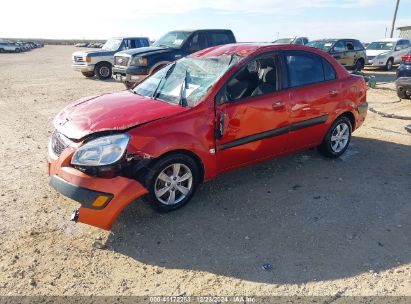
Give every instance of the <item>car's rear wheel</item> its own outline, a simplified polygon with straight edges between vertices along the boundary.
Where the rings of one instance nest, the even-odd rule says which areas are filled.
[[[101,63],[96,66],[95,71],[96,76],[101,80],[106,80],[110,78],[111,78],[112,72],[112,66],[108,63]]]
[[[358,59],[355,64],[354,70],[358,72],[360,72],[364,67],[364,63],[362,59]]]
[[[94,71],[90,71],[92,72],[82,72],[82,75],[88,78],[95,76],[94,75]]]
[[[402,87],[398,87],[397,90],[397,96],[401,99],[407,99],[410,97],[406,94],[406,90]]]
[[[331,158],[337,158],[345,152],[348,147],[351,140],[352,126],[350,121],[347,117],[343,116],[336,119],[330,128],[322,143],[319,147],[319,151],[325,156]]]
[[[200,180],[200,171],[195,161],[189,156],[182,154],[172,154],[160,159],[154,163],[148,171],[145,178],[145,185],[149,191],[147,198],[152,207],[158,211],[163,212],[171,211],[181,207],[190,201],[195,191]]]
[[[18,47],[16,50],[15,48],[15,53],[20,53],[21,51]]]
[[[386,65],[385,66],[385,70],[390,71],[392,69],[394,62],[392,58],[389,58],[387,61]]]

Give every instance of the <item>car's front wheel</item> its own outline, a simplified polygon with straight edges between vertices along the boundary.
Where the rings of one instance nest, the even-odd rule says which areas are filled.
[[[149,192],[147,196],[149,202],[154,209],[163,212],[171,211],[183,206],[190,201],[195,191],[200,180],[200,171],[195,161],[190,157],[184,154],[173,154],[160,159],[149,169],[145,179],[145,184]]]
[[[358,59],[355,64],[354,69],[356,72],[360,72],[364,67],[364,63],[362,59]]]
[[[112,66],[108,63],[101,63],[96,66],[95,71],[96,76],[101,80],[106,80],[110,78],[111,78],[112,72]]]
[[[319,147],[319,151],[325,156],[331,158],[337,158],[343,154],[347,149],[351,140],[352,126],[350,121],[347,117],[343,116],[336,119],[330,128],[322,143]]]
[[[393,67],[394,62],[392,58],[389,58],[387,61],[386,65],[385,66],[385,70],[390,71]]]

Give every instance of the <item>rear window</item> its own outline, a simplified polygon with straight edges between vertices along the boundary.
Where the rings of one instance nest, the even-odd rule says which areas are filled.
[[[210,33],[211,39],[211,46],[221,45],[226,44],[232,43],[231,33],[223,32],[213,32],[215,33]]]
[[[329,80],[336,79],[336,73],[334,69],[330,63],[320,56],[312,53],[301,51],[288,51],[286,54],[286,61],[288,70],[288,74],[289,82],[290,87],[297,87],[321,82]]]

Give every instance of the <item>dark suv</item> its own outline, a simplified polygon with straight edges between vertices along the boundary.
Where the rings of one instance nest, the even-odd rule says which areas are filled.
[[[113,78],[118,81],[122,81],[128,88],[132,87],[171,62],[203,49],[218,45],[236,43],[235,37],[231,30],[215,29],[201,29],[203,30],[181,31],[173,31],[166,34],[160,38],[150,47],[145,47],[137,49],[128,50],[116,53],[114,57]]]
[[[328,53],[332,56],[338,61],[347,69],[352,70],[359,71],[363,69],[366,61],[366,52],[364,47],[360,41],[355,39],[323,39],[309,42],[306,46],[312,47],[323,50]]]
[[[401,64],[397,70],[397,81],[396,79],[397,95],[402,99],[411,98],[411,51],[406,55],[401,57]]]

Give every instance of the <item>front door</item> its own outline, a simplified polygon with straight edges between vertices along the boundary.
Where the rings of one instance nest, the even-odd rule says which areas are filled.
[[[224,87],[221,99],[217,100],[216,111],[216,150],[218,171],[222,172],[280,154],[285,151],[288,137],[288,112],[289,94],[281,90],[282,84],[280,57],[276,54],[270,54],[250,61],[231,78]]]

